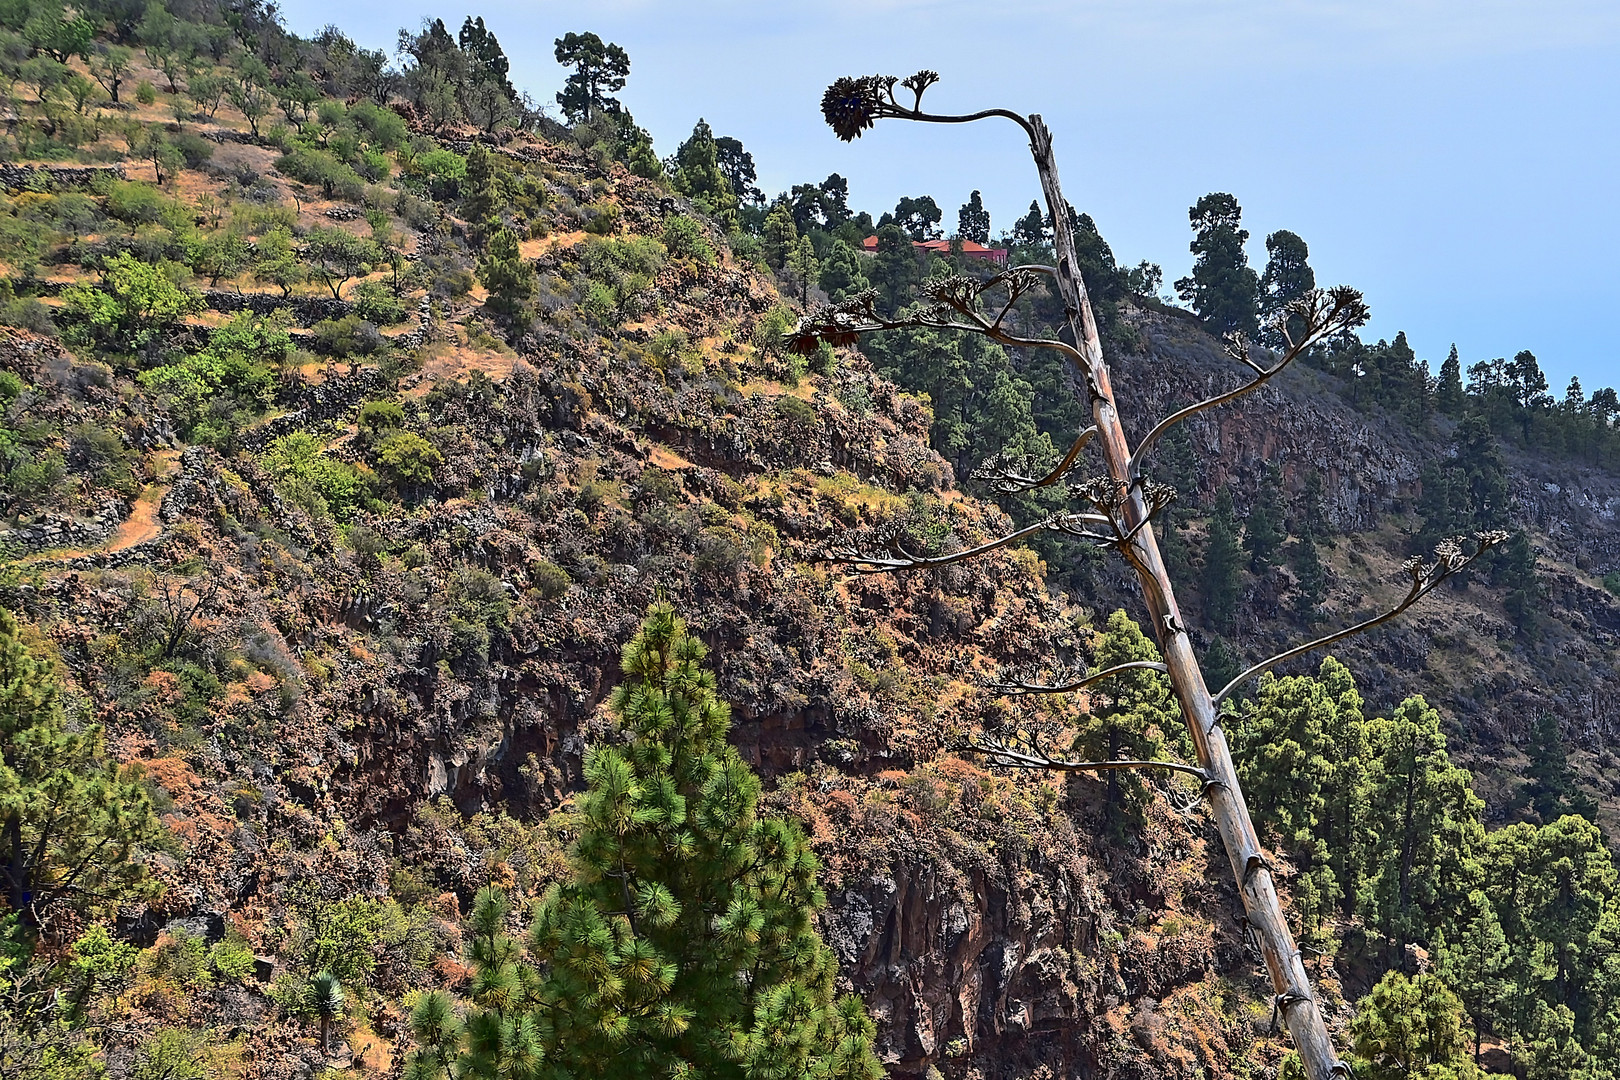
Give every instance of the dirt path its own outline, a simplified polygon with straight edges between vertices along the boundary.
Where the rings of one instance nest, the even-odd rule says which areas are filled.
[[[146,486],[138,496],[132,507],[131,512],[108,543],[100,549],[109,552],[120,551],[155,538],[160,534],[162,527],[157,515],[163,499],[178,469],[179,453],[174,450],[157,451],[154,461],[154,482]]]

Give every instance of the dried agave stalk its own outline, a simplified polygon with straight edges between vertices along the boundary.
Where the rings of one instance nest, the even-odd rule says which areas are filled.
[[[1076,762],[1051,754],[1038,737],[983,740],[964,746],[1003,766],[1076,771],[1163,769],[1197,778],[1225,845],[1252,935],[1274,986],[1273,1012],[1284,1020],[1311,1080],[1352,1075],[1332,1044],[1246,805],[1220,720],[1220,704],[1238,686],[1277,664],[1394,618],[1506,535],[1480,534],[1469,552],[1460,540],[1443,542],[1433,563],[1414,560],[1406,566],[1411,585],[1405,598],[1381,615],[1279,654],[1253,667],[1215,694],[1210,693],[1191,646],[1150,521],[1175,493],[1142,478],[1142,462],[1169,428],[1207,409],[1236,400],[1269,381],[1317,342],[1365,322],[1367,307],[1354,289],[1314,290],[1282,311],[1274,323],[1285,348],[1268,366],[1255,361],[1247,340],[1229,341],[1228,354],[1253,374],[1243,385],[1175,412],[1156,423],[1134,451],[1127,443],[1084,282],[1079,273],[1072,227],[1059,183],[1051,135],[1041,117],[995,108],[961,116],[923,113],[920,100],[938,74],[926,70],[902,81],[884,75],[839,79],[821,101],[824,117],[841,139],[852,141],[881,117],[936,123],[963,123],[991,117],[1012,120],[1026,132],[1054,230],[1055,267],[1018,267],[981,282],[957,275],[927,285],[928,301],[892,318],[880,315],[871,292],[822,309],[803,319],[787,343],[797,350],[811,351],[822,341],[848,346],[868,331],[910,326],[972,331],[1008,346],[1053,348],[1068,355],[1087,391],[1093,419],[1057,466],[1043,473],[1028,463],[992,458],[975,474],[1001,493],[1065,483],[1086,444],[1098,446],[1107,474],[1068,484],[1070,492],[1091,505],[1087,512],[1055,515],[1005,537],[941,556],[914,555],[901,529],[877,530],[866,545],[846,544],[826,554],[863,572],[925,568],[965,559],[1044,530],[1058,530],[1118,550],[1138,573],[1164,664],[1128,665],[1068,681],[1006,683],[999,688],[1010,693],[1068,692],[1093,684],[1121,671],[1148,666],[1167,672],[1195,749],[1198,765],[1153,761]],[[1059,340],[1023,338],[1004,322],[1019,296],[1044,277],[1056,282],[1073,346]],[[915,96],[909,107],[894,98],[897,82]],[[1001,302],[984,303],[987,293],[1005,293]]]

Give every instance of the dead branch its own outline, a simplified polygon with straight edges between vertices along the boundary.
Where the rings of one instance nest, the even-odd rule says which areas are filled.
[[[1014,461],[999,453],[981,464],[970,476],[974,479],[987,482],[992,490],[1001,494],[1017,494],[1058,483],[1072,469],[1080,453],[1098,432],[1094,425],[1083,430],[1057,465],[1038,478],[1026,475],[1034,471],[1028,460]]]
[[[1284,338],[1286,346],[1283,356],[1266,369],[1253,361],[1246,338],[1236,334],[1228,343],[1227,354],[1257,372],[1256,377],[1232,390],[1221,393],[1181,409],[1159,421],[1142,440],[1129,460],[1129,476],[1134,478],[1140,474],[1142,464],[1161,438],[1175,425],[1208,409],[1234,401],[1254,391],[1279,374],[1310,347],[1333,334],[1362,325],[1368,317],[1368,310],[1358,290],[1340,286],[1330,290],[1312,290],[1289,304],[1275,321],[1274,327]],[[1288,323],[1292,317],[1304,318],[1307,322],[1297,343],[1291,339]]]
[[[1240,674],[1213,696],[1212,701],[1217,708],[1239,687],[1281,663],[1374,628],[1397,617],[1438,586],[1489,550],[1505,542],[1511,535],[1504,530],[1475,534],[1476,549],[1470,554],[1462,550],[1463,537],[1444,540],[1437,546],[1435,562],[1427,564],[1416,555],[1402,566],[1411,581],[1407,594],[1391,608],[1374,617],[1284,651],[1254,665]]]
[[[1132,661],[1110,667],[1104,670],[1079,676],[1069,682],[1048,684],[1014,681],[1000,681],[987,684],[987,688],[1011,695],[1052,694],[1074,692],[1131,670],[1144,670],[1165,673],[1169,670],[1165,664],[1155,661]]]

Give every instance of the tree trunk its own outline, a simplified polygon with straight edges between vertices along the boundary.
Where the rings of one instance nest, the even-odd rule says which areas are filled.
[[[1138,574],[1173,687],[1201,766],[1212,781],[1206,796],[1226,848],[1248,921],[1258,942],[1275,991],[1278,1010],[1287,1026],[1311,1080],[1328,1080],[1349,1073],[1338,1057],[1312,992],[1303,961],[1287,922],[1242,794],[1227,743],[1184,626],[1151,525],[1138,530],[1123,553]],[[1060,189],[1050,133],[1040,115],[1028,117],[1034,132],[1031,147],[1053,224],[1057,279],[1069,331],[1084,359],[1079,374],[1089,387],[1097,442],[1111,477],[1129,484],[1130,452],[1120,421],[1092,310],[1079,272],[1068,206]],[[1131,489],[1122,511],[1127,528],[1135,528],[1147,515],[1139,489]]]

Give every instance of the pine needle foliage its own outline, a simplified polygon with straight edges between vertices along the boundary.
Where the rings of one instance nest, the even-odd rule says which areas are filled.
[[[596,747],[587,756],[571,879],[542,898],[523,940],[508,935],[510,900],[493,887],[479,892],[471,919],[472,1003],[463,1023],[443,994],[426,995],[416,1005],[411,1021],[420,1048],[407,1066],[407,1080],[546,1080],[581,1077],[663,1077],[711,1080],[874,1080],[883,1074],[870,1045],[875,1028],[857,998],[833,999],[836,960],[815,931],[814,914],[826,901],[816,882],[819,865],[797,824],[758,815],[760,781],[726,741],[730,710],[716,695],[714,675],[701,666],[706,649],[668,604],[656,604],[622,655],[625,678],[609,702],[629,741]]]

